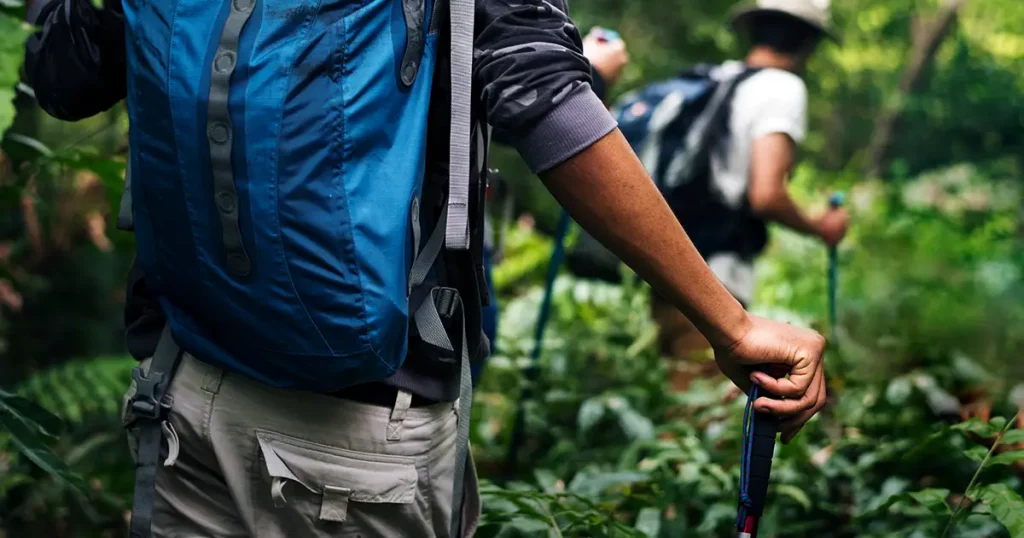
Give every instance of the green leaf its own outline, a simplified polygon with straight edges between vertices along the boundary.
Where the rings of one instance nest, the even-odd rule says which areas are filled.
[[[645,417],[631,407],[625,406],[614,410],[618,416],[620,426],[627,437],[631,440],[648,440],[654,438],[655,431],[653,423],[649,418]]]
[[[11,15],[6,12],[0,12],[0,136],[4,133],[14,120],[15,110],[13,102],[15,95],[15,88],[18,82],[24,51],[24,42],[31,32],[31,27],[18,18]]]
[[[1014,429],[1006,432],[1003,436],[1001,440],[1001,444],[1013,445],[1020,443],[1024,443],[1024,429]]]
[[[891,381],[886,390],[886,400],[891,404],[897,406],[903,405],[912,393],[913,388],[910,378],[902,377]]]
[[[775,490],[777,494],[788,497],[798,503],[804,510],[809,511],[812,509],[812,503],[807,493],[795,486],[787,484],[782,484],[775,487]]]
[[[987,464],[988,466],[1013,464],[1019,461],[1024,461],[1024,449],[1019,450],[1014,450],[995,455],[988,460]]]
[[[947,502],[950,490],[946,489],[938,489],[932,488],[919,491],[906,493],[908,496],[926,508],[934,514],[947,515],[953,513]]]
[[[641,510],[638,515],[634,527],[645,535],[650,538],[657,538],[661,530],[661,510],[653,507],[648,507]]]
[[[534,478],[543,491],[550,493],[558,490],[559,477],[552,471],[545,469],[538,469],[534,471]]]
[[[80,493],[85,494],[87,488],[83,480],[62,462],[45,444],[42,438],[27,424],[17,416],[6,410],[0,410],[0,428],[6,429],[10,433],[11,439],[16,448],[27,458],[56,479],[71,487]]]
[[[590,398],[583,402],[578,413],[578,426],[581,433],[586,433],[601,420],[605,413],[606,409],[603,399],[599,398]]]
[[[991,515],[1009,531],[1011,538],[1024,538],[1024,499],[1005,484],[992,484],[978,488],[971,496],[989,505],[991,509]]]
[[[994,423],[995,419],[991,422],[984,422],[976,418],[971,419],[954,425],[948,429],[955,431],[974,434],[984,438],[988,438],[996,436],[1002,427],[1001,425],[997,427]]]
[[[12,414],[44,436],[55,437],[63,430],[63,423],[61,419],[26,398],[4,391],[0,389],[0,412],[7,412]]]
[[[984,460],[990,450],[982,446],[973,446],[963,451],[964,455],[973,461],[980,462]]]
[[[576,475],[568,486],[568,491],[586,498],[593,499],[609,489],[626,486],[645,481],[648,477],[645,473],[627,471],[623,472],[603,473],[594,473],[582,472]]]

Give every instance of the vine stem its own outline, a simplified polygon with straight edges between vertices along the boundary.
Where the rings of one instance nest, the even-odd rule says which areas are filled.
[[[963,495],[960,499],[944,530],[941,538],[946,538],[949,532],[954,528],[957,517],[962,510],[965,501],[987,463],[999,445],[1006,431],[1012,427],[1016,422],[1021,411],[1018,411],[1004,426],[997,434],[993,444],[970,481]]]
[[[546,505],[542,502],[538,501],[537,505],[538,504],[548,518],[558,538],[564,538],[559,527],[557,521],[551,512]]]

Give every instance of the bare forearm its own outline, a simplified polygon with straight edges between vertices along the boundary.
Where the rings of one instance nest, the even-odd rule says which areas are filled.
[[[729,345],[739,339],[747,329],[747,317],[741,305],[721,284],[706,265],[619,131],[615,130],[586,150],[542,175],[545,185],[576,221],[629,265],[660,294],[673,302],[714,345]]]
[[[799,233],[816,237],[820,235],[820,231],[817,220],[805,214],[786,192],[782,191],[776,195],[773,199],[754,208],[755,214],[765,220],[783,225]]]

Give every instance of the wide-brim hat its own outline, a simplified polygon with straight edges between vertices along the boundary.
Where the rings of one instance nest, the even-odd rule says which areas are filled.
[[[760,14],[775,13],[790,16],[809,24],[837,43],[841,43],[841,38],[832,24],[829,9],[829,0],[756,0],[755,4],[742,5],[732,10],[731,19],[731,26],[738,32],[745,31],[750,23],[751,19]]]

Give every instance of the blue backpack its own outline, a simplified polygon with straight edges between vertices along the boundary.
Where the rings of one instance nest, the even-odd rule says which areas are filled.
[[[452,124],[448,205],[429,240],[420,237],[420,206],[424,180],[427,122],[441,22],[441,0],[325,0],[321,3],[302,0],[125,0],[130,130],[131,205],[139,263],[167,315],[171,334],[181,347],[201,359],[275,387],[329,392],[391,376],[404,363],[412,319],[410,297],[418,293],[442,247],[462,251],[469,247],[470,76],[473,0],[452,0],[450,8]],[[424,318],[419,334],[432,335],[436,320]]]
[[[713,76],[714,65],[699,65],[674,78],[653,83],[623,96],[612,109],[621,131],[643,164],[697,248],[705,257],[722,250],[741,251],[745,254],[762,249],[766,238],[761,225],[747,211],[731,209],[713,196],[710,187],[710,158],[713,151],[724,151],[731,101],[738,84],[759,70],[748,68],[734,75],[721,78]],[[576,244],[567,257],[569,268],[578,276],[616,282],[621,278],[619,259],[582,230]]]

